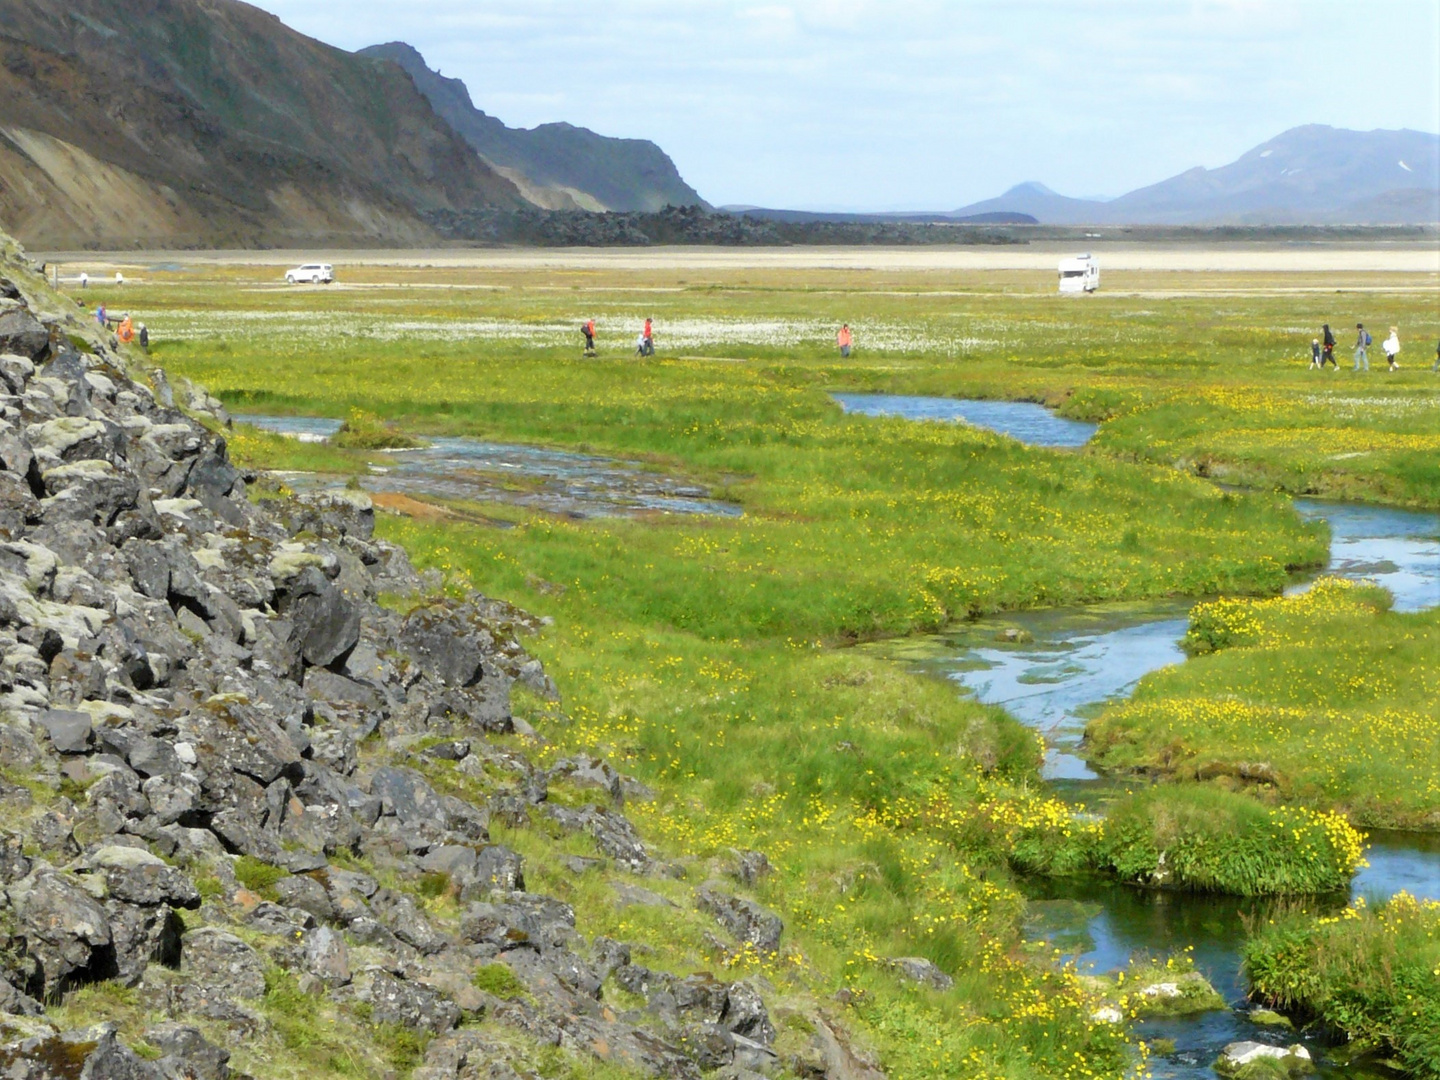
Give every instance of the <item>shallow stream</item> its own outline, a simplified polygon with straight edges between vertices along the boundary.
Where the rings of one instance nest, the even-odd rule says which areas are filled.
[[[1180,646],[1192,601],[1162,601],[1021,612],[971,621],[934,636],[882,644],[880,650],[914,668],[947,677],[985,703],[997,705],[1044,735],[1048,749],[1043,772],[1058,796],[1077,801],[1116,790],[1090,770],[1079,753],[1086,718],[1099,704],[1126,695],[1144,674],[1185,659]],[[1266,901],[1139,889],[1101,881],[1030,879],[1021,883],[1030,899],[1029,934],[1075,957],[1080,971],[1102,973],[1125,967],[1133,953],[1164,955],[1192,947],[1196,966],[1225,998],[1240,1006],[1247,991],[1239,962],[1245,918],[1263,915]],[[1440,515],[1310,500],[1295,500],[1299,513],[1328,521],[1333,539],[1327,574],[1377,582],[1392,592],[1397,610],[1416,611],[1440,605]],[[930,420],[957,420],[1000,431],[1032,445],[1071,447],[1082,445],[1090,436],[1037,405],[973,402],[880,395],[836,395],[847,411]],[[1238,1009],[1189,1018],[1147,1021],[1137,1026],[1143,1038],[1174,1040],[1175,1050],[1150,1062],[1154,1077],[1211,1077],[1213,1062],[1227,1042],[1250,1040],[1285,1044],[1296,1041],[1295,1032],[1257,1027]],[[1390,832],[1371,835],[1367,867],[1354,878],[1352,893],[1379,902],[1403,890],[1421,898],[1440,900],[1440,837]],[[1322,1046],[1310,1044],[1323,1076],[1366,1076],[1366,1071],[1325,1064]],[[1314,898],[1316,907],[1343,907],[1348,897]]]
[[[504,444],[463,437],[437,437],[420,449],[385,452],[386,461],[361,480],[364,489],[469,501],[497,501],[577,518],[628,516],[656,513],[740,516],[740,506],[712,498],[707,489],[615,459],[515,444]],[[306,442],[323,442],[338,432],[342,421],[329,418],[239,415],[232,419]],[[315,474],[286,474],[293,485],[328,486],[336,479]]]

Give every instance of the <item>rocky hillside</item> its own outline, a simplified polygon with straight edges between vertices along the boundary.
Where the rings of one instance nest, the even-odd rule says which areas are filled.
[[[1211,170],[1199,167],[1107,202],[1068,198],[1034,182],[1018,185],[999,197],[962,208],[957,215],[993,212],[1029,213],[1045,224],[1428,224],[1440,221],[1440,135],[1408,130],[1351,131],[1318,124],[1293,128],[1245,153],[1233,163]]]
[[[529,200],[546,209],[604,211],[658,211],[669,205],[680,207],[705,205],[697,192],[683,180],[671,159],[653,141],[613,138],[565,123],[550,123],[531,129],[515,129],[475,107],[464,83],[431,70],[418,50],[400,41],[362,49],[361,55],[393,61],[406,71],[437,112],[492,165],[517,184]]]
[[[372,242],[423,243],[434,239],[420,212],[528,205],[512,183],[493,170],[439,117],[405,74],[391,65],[338,50],[298,34],[267,13],[234,0],[0,0],[0,216],[26,244],[51,248],[222,246]]]
[[[192,385],[174,385],[46,286],[12,242],[0,236],[0,797],[0,1074],[34,1080],[413,1075],[418,1080],[587,1076],[604,1060],[611,1076],[790,1075],[877,1078],[833,1018],[815,1011],[801,1027],[780,1025],[768,983],[650,970],[627,942],[589,933],[566,901],[526,890],[532,864],[491,834],[544,838],[568,880],[606,882],[624,902],[662,913],[681,910],[653,890],[687,890],[689,918],[709,919],[716,951],[774,951],[784,925],[746,893],[769,866],[763,854],[742,851],[726,866],[660,856],[639,838],[622,807],[649,793],[600,759],[554,757],[542,768],[543,736],[511,713],[512,686],[554,703],[556,688],[521,643],[538,623],[509,605],[418,576],[401,550],[375,538],[369,498],[345,491],[297,498],[228,461],[220,404]]]

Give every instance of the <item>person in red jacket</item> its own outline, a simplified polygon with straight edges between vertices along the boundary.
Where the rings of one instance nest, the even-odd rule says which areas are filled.
[[[582,327],[582,332],[585,338],[585,343],[584,356],[588,357],[592,357],[596,356],[595,341],[596,328],[594,319],[590,318]]]
[[[653,356],[654,351],[653,342],[653,319],[648,317],[645,320],[642,336],[643,340],[643,355],[649,356]]]
[[[852,333],[847,323],[843,324],[837,335],[837,344],[842,358],[847,358],[850,356],[853,339]]]

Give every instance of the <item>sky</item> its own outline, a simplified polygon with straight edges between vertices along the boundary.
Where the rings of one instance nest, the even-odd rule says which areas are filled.
[[[1215,168],[1290,127],[1311,122],[1356,129],[1403,128],[1440,132],[1440,5],[1432,0],[802,0],[775,3],[662,0],[257,0],[261,6],[306,34],[347,50],[399,39],[420,49],[432,68],[465,81],[477,106],[514,127],[564,120],[609,135],[652,139],[671,155],[685,178],[710,203],[832,210],[947,210],[999,194],[1016,183],[1037,179],[1065,195],[1112,197],[1198,165]]]

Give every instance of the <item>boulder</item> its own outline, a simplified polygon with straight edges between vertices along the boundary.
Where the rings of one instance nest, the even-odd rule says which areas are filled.
[[[33,361],[39,361],[49,352],[50,336],[47,328],[27,310],[20,308],[3,312],[0,316],[0,353],[11,354]]]
[[[888,961],[888,965],[894,970],[908,980],[942,991],[952,989],[955,980],[928,959],[913,957],[903,957]]]
[[[1314,1071],[1314,1064],[1310,1053],[1303,1045],[1277,1046],[1254,1041],[1241,1041],[1228,1044],[1212,1066],[1218,1075],[1236,1080],[1272,1080],[1277,1077],[1298,1076]]]
[[[166,1022],[149,1028],[145,1033],[145,1041],[163,1054],[157,1064],[168,1080],[228,1080],[232,1074],[227,1064],[231,1055],[228,1051],[209,1042],[199,1029],[182,1023]]]
[[[358,997],[371,1005],[374,1020],[381,1023],[394,1023],[416,1030],[439,1034],[453,1029],[460,1021],[462,1012],[456,1004],[428,986],[399,979],[385,971],[373,970],[368,973]]]
[[[186,933],[182,940],[181,973],[191,985],[212,991],[223,997],[258,998],[265,994],[264,961],[254,949],[232,933],[213,927],[206,926]]]
[[[46,870],[41,871],[10,888],[10,901],[14,905],[17,928],[23,936],[28,954],[36,964],[35,987],[38,996],[46,997],[75,985],[109,977],[116,971],[110,924],[105,910],[94,898],[63,875]]]
[[[93,724],[89,714],[72,710],[50,709],[40,714],[37,721],[49,735],[51,743],[58,752],[69,754],[85,753],[89,748],[92,736]]]
[[[400,635],[400,646],[421,669],[446,687],[468,687],[479,682],[483,673],[483,659],[490,643],[476,633],[445,602],[418,607],[405,618]]]
[[[343,935],[328,927],[320,926],[305,932],[305,969],[331,986],[340,986],[349,983],[351,979],[348,951]]]
[[[762,953],[771,954],[778,950],[783,929],[782,919],[753,901],[730,894],[710,883],[696,890],[696,904],[699,909],[711,915],[738,940],[752,945]]]

